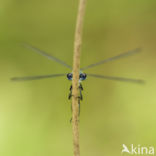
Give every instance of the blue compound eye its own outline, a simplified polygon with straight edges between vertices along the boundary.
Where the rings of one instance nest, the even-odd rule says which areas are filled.
[[[67,76],[68,80],[72,80],[73,74],[72,73],[68,73]]]
[[[79,76],[79,79],[82,81],[86,79],[87,75],[85,73],[81,73]]]

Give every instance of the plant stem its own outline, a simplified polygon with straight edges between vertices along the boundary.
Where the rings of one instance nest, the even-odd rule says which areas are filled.
[[[78,95],[79,79],[80,61],[80,55],[81,49],[82,37],[83,21],[85,12],[86,0],[80,0],[79,5],[78,13],[77,18],[76,28],[75,33],[74,50],[73,63],[73,71],[72,92],[72,121],[73,137],[74,155],[75,156],[80,156],[80,152],[79,137],[78,117],[79,112],[78,103],[78,99],[79,93]]]

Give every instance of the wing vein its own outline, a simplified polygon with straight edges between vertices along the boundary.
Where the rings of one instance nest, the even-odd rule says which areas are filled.
[[[13,81],[23,81],[36,80],[50,78],[59,77],[67,75],[65,74],[52,74],[50,75],[42,75],[34,76],[20,77],[14,77],[10,79]]]
[[[105,79],[110,80],[120,81],[125,82],[138,83],[142,84],[146,82],[145,81],[140,79],[127,78],[121,77],[117,77],[109,76],[94,74],[87,74],[87,75],[92,77]]]
[[[50,60],[52,60],[70,69],[72,69],[72,67],[71,66],[67,64],[63,61],[47,53],[42,50],[39,49],[31,45],[25,44],[23,44],[24,46],[30,49],[43,56],[49,59]]]
[[[138,48],[124,53],[122,53],[116,56],[109,58],[103,60],[96,63],[91,64],[85,67],[81,68],[82,71],[87,69],[92,68],[99,65],[109,62],[123,58],[134,54],[140,52],[141,50],[142,49]]]

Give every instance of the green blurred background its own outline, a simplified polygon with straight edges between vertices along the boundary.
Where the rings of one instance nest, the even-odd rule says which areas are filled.
[[[10,78],[16,76],[26,76],[63,73],[70,72],[68,69],[39,55],[32,51],[22,46],[21,43],[26,42],[46,51],[72,65],[73,49],[73,43],[78,2],[74,0],[65,1],[61,0],[0,0],[0,156],[73,156],[72,135],[72,128],[69,121],[71,116],[71,102],[67,98],[69,92],[70,82],[64,77],[34,81],[16,83],[10,81]],[[135,1],[129,0],[113,0],[109,1],[103,0],[96,1],[92,0],[88,0],[84,26],[83,41],[81,60],[81,67],[101,60],[102,59],[114,56],[126,51],[140,47],[143,49],[141,53],[88,70],[85,72],[115,76],[121,76],[131,78],[140,78],[146,80],[146,84],[143,85],[92,78],[89,77],[83,84],[84,89],[83,93],[84,99],[81,105],[80,128],[80,143],[82,156],[121,156],[122,144],[130,145],[153,146],[156,148],[156,97],[155,93],[156,85],[156,73],[155,69],[156,63],[156,42],[156,0],[139,0]]]

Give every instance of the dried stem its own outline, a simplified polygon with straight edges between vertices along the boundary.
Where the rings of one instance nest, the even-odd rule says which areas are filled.
[[[86,0],[80,0],[79,5],[77,20],[76,27],[75,35],[74,48],[73,66],[73,75],[72,88],[73,86],[72,93],[72,118],[73,136],[74,154],[74,156],[80,156],[79,140],[79,136],[78,119],[79,109],[78,106],[78,95],[79,79],[80,61],[80,52],[82,40],[82,34],[83,22],[85,10],[86,2]]]

